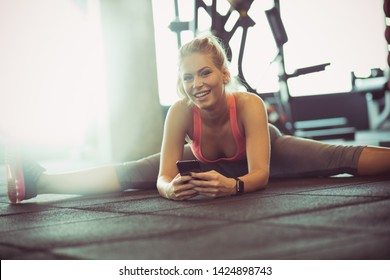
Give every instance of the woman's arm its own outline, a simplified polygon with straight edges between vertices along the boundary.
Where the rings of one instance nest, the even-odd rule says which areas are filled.
[[[245,192],[250,192],[265,188],[268,183],[269,176],[270,156],[270,141],[267,112],[265,105],[261,98],[253,94],[249,94],[244,97],[239,109],[240,114],[245,131],[248,168],[248,174],[239,178],[245,183]]]
[[[248,166],[248,174],[238,178],[244,182],[245,188],[245,192],[252,192],[266,187],[268,183],[270,158],[270,145],[267,112],[263,101],[257,96],[253,94],[239,94],[237,99],[237,114],[244,130],[246,141],[246,150]],[[195,173],[191,176],[195,179],[190,182],[197,186],[196,190],[201,194],[212,197],[217,197],[231,195],[236,193],[236,180],[233,178],[228,178],[215,171],[209,171],[211,172]]]
[[[160,195],[166,198],[176,200],[181,200],[188,199],[199,194],[193,189],[193,185],[189,183],[191,176],[179,176],[176,161],[181,160],[183,155],[183,152],[189,119],[191,111],[185,101],[179,101],[172,105],[168,112],[165,123],[161,152],[159,176],[158,175],[157,186]]]

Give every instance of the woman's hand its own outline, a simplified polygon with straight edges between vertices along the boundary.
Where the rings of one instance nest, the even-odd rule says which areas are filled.
[[[165,197],[172,200],[185,200],[189,199],[198,195],[198,192],[193,188],[196,186],[189,182],[193,178],[190,176],[182,176],[178,173],[175,178],[170,182],[166,190],[165,191]]]
[[[236,192],[236,180],[232,178],[228,178],[213,170],[213,171],[204,172],[198,173],[191,173],[192,180],[189,181],[189,183],[196,186],[194,189],[199,194],[214,198],[234,195]]]

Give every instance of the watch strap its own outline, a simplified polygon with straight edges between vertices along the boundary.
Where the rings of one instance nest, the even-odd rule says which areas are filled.
[[[236,181],[236,194],[234,195],[240,195],[244,193],[244,182],[238,178],[234,178]]]

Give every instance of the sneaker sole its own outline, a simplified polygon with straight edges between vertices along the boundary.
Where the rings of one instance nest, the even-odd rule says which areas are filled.
[[[24,182],[23,169],[20,163],[16,164],[13,169],[8,163],[7,166],[7,172],[8,178],[7,183],[8,197],[10,201],[12,204],[16,204],[24,200],[25,196],[25,186]]]

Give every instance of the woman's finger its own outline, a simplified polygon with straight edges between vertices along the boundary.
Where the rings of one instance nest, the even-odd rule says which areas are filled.
[[[218,191],[218,189],[214,188],[209,188],[211,187],[205,188],[200,187],[196,187],[193,189],[199,193],[199,194],[203,195],[212,194],[216,194]]]
[[[196,191],[192,189],[193,190],[189,190],[177,193],[173,193],[173,196],[172,194],[171,199],[176,200],[186,200],[196,196],[200,194]]]
[[[177,193],[176,192],[176,197],[184,197],[193,195],[197,195],[199,193],[196,190],[192,189],[184,191]]]
[[[204,172],[194,173],[196,172],[191,173],[191,177],[196,179],[208,181],[217,179],[218,173],[215,171],[207,171],[209,172]]]

